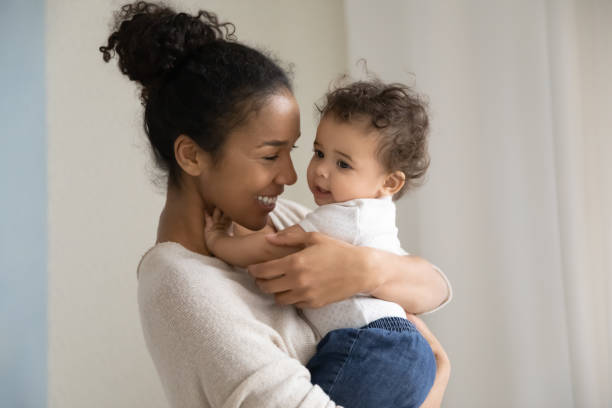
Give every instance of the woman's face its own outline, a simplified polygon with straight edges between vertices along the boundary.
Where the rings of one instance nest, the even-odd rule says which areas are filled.
[[[235,222],[251,230],[259,230],[265,226],[268,215],[274,208],[277,197],[283,192],[284,186],[294,184],[297,178],[290,155],[292,149],[300,134],[300,124],[299,109],[294,96],[287,91],[270,96],[259,110],[251,114],[244,123],[229,134],[220,154],[219,161],[200,177],[200,185],[205,203],[218,207]]]

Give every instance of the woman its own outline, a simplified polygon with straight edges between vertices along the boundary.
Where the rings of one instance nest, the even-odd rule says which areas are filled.
[[[140,313],[145,339],[172,407],[261,407],[268,406],[335,407],[319,387],[312,385],[304,363],[312,356],[318,339],[293,306],[316,307],[363,292],[400,304],[410,313],[424,312],[439,306],[450,294],[444,278],[428,262],[416,257],[396,256],[369,248],[353,247],[318,234],[277,235],[271,239],[278,245],[302,246],[306,249],[285,258],[249,268],[250,275],[208,255],[204,237],[204,214],[217,206],[237,223],[235,230],[259,230],[270,222],[278,231],[299,221],[307,211],[295,203],[277,199],[285,186],[296,182],[296,174],[289,154],[299,135],[299,111],[286,74],[266,56],[233,40],[233,25],[218,22],[215,15],[202,11],[192,16],[149,3],[140,2],[122,7],[115,30],[101,49],[107,62],[113,50],[118,54],[120,71],[142,86],[142,101],[145,108],[145,129],[159,166],[168,173],[167,201],[159,221],[157,244],[144,255],[138,269]],[[439,405],[449,374],[448,358],[433,337],[418,319],[417,324],[431,343],[439,363],[436,383],[425,404]]]

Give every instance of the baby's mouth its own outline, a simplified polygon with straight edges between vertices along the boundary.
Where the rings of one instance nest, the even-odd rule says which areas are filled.
[[[318,204],[322,203],[316,200],[319,200],[328,201],[331,199],[332,195],[331,196],[331,191],[325,189],[318,186],[314,186],[313,193],[313,195]]]

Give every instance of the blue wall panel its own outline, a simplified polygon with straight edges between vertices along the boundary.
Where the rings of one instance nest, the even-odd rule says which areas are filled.
[[[45,24],[45,3],[41,0],[1,0],[0,5],[0,407],[46,407],[47,401],[47,210],[45,103],[45,50],[44,46]]]

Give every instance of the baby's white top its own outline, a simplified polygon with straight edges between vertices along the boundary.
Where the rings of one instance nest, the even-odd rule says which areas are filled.
[[[401,255],[408,255],[401,247],[398,237],[398,230],[396,226],[396,208],[390,196],[381,198],[357,199],[344,202],[323,205],[308,214],[299,224],[307,232],[318,231],[348,243],[358,246],[365,246],[377,248]]]
[[[322,205],[307,215],[299,224],[307,232],[317,231],[357,246],[366,246],[381,249],[400,255],[409,254],[401,248],[396,225],[396,208],[390,196],[377,199],[356,199],[344,202]],[[365,295],[358,295],[351,298],[336,302],[317,309],[304,309],[304,315],[314,326],[321,337],[333,330],[341,328],[358,328],[383,317],[406,317],[405,311],[400,305]],[[450,284],[442,272],[438,270],[447,282],[450,291]],[[444,304],[450,302],[450,297]]]

